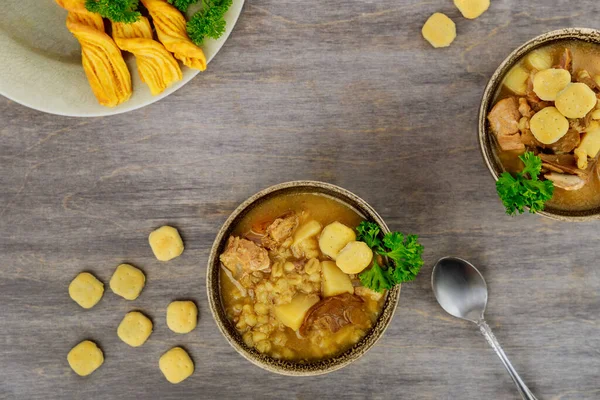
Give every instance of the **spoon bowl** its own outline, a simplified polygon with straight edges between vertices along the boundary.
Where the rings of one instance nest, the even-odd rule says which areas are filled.
[[[432,275],[432,285],[435,296],[438,302],[445,311],[455,317],[471,321],[475,323],[483,319],[488,297],[487,285],[482,275],[473,265],[466,261],[458,258],[450,257],[445,257],[438,261],[433,270]]]

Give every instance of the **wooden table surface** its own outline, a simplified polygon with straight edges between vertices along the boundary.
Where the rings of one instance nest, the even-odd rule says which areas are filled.
[[[499,63],[514,48],[534,36],[553,29],[572,26],[599,28],[600,2],[492,0],[492,8],[476,21],[464,20],[449,0],[422,1],[372,0],[338,1],[250,0],[231,37],[207,71],[168,98],[138,111],[106,118],[76,119],[43,114],[4,99],[0,101],[0,399],[107,399],[262,398],[317,399],[325,398],[514,399],[518,394],[498,358],[472,324],[448,317],[439,307],[430,288],[430,270],[437,259],[448,254],[467,258],[480,268],[489,285],[488,321],[520,374],[540,399],[600,399],[600,280],[598,223],[565,224],[534,216],[506,217],[478,150],[476,135],[477,111],[484,85]],[[219,227],[239,203],[263,187],[294,179],[317,179],[341,185],[369,201],[394,229],[419,234],[425,247],[425,265],[417,281],[403,286],[399,309],[383,339],[358,362],[326,376],[306,378],[279,377],[251,365],[226,344],[210,314],[204,286],[208,252]],[[92,271],[107,285],[114,268],[125,261],[144,269],[148,284],[137,301],[127,302],[107,290],[97,307],[85,311],[67,297],[68,283],[82,270]],[[158,370],[158,356],[174,345],[186,346],[196,363],[196,373],[181,385],[169,385]],[[187,248],[182,256],[166,264],[156,261],[147,243],[148,233],[164,223],[179,227]],[[140,308],[154,319],[155,329],[147,344],[132,349],[116,337],[116,328],[125,312]],[[83,339],[97,340],[105,354],[105,364],[88,378],[76,377],[65,360],[69,349]],[[200,307],[199,327],[188,335],[172,334],[165,325],[165,309],[171,299],[193,298]],[[430,13],[443,11],[456,21],[458,37],[449,49],[434,50],[420,36],[420,28]]]

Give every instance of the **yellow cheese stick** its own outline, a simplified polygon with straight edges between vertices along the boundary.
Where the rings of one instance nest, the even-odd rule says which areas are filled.
[[[79,41],[82,49],[82,64],[91,87],[100,104],[109,107],[114,107],[128,100],[132,93],[131,77],[120,51],[111,37],[104,32],[104,25],[101,16],[90,12],[85,9],[85,0],[55,0],[59,5],[68,11],[66,26]]]
[[[173,83],[182,79],[182,73],[178,63],[173,57],[171,53],[167,51],[163,45],[152,38],[152,29],[147,18],[141,16],[136,22],[128,24],[124,23],[112,23],[112,32],[113,38],[120,49],[131,53],[135,55],[139,74],[142,81],[148,85],[151,91],[152,95],[158,95]]]
[[[174,7],[165,0],[141,0],[143,4],[148,10],[152,18],[160,42],[171,52],[188,67],[202,71],[206,70],[206,59],[202,49],[194,44],[190,39],[187,34],[185,17]]]

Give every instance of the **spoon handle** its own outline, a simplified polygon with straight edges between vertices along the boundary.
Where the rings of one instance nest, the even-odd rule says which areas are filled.
[[[522,398],[528,400],[537,400],[536,398],[522,380],[510,362],[490,328],[484,319],[481,319],[477,324],[481,332],[488,342],[498,355],[509,374],[515,383]]]

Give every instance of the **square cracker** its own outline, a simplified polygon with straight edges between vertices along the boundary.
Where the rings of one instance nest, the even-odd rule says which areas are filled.
[[[160,357],[159,366],[166,379],[171,383],[176,384],[181,382],[191,376],[194,371],[194,364],[186,351],[179,347],[175,347],[166,352]]]
[[[135,300],[141,292],[145,284],[145,276],[142,271],[128,264],[120,264],[112,275],[109,285],[114,293],[128,300]]]

